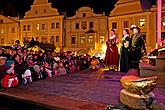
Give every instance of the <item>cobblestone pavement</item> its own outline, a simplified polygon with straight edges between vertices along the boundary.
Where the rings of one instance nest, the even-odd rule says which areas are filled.
[[[0,94],[3,94],[22,99],[27,100],[28,100],[46,105],[59,107],[71,110],[105,110],[108,104],[109,105],[115,105],[119,104],[119,99],[120,91],[122,87],[120,83],[120,78],[126,74],[120,72],[110,71],[103,69],[101,69],[97,71],[86,70],[79,73],[76,73],[57,77],[44,80],[42,80],[36,81],[26,85],[15,88],[5,90],[2,92],[0,92]],[[157,101],[165,106],[165,88],[156,88],[154,91]]]

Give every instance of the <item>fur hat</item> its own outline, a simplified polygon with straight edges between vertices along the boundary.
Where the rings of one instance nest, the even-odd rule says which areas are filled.
[[[131,25],[130,31],[131,29],[133,32],[133,29],[138,29],[136,30],[140,31],[140,28],[139,27],[135,25]]]

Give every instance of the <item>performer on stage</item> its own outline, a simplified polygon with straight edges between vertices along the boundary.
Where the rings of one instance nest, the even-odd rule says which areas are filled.
[[[131,37],[131,48],[129,49],[131,58],[131,68],[135,69],[139,69],[139,63],[142,57],[142,52],[145,51],[144,42],[144,41],[140,34],[140,28],[136,26],[134,26],[133,28],[132,26],[133,34]]]
[[[118,49],[116,45],[118,42],[118,38],[115,34],[115,30],[112,29],[111,31],[111,35],[108,39],[106,43],[107,47],[105,58],[105,64],[109,66],[110,67],[111,66],[113,70],[116,69],[118,69],[118,61],[119,57],[118,53]]]
[[[130,48],[130,38],[128,29],[124,29],[123,31],[123,35],[122,42],[120,50],[120,71],[123,72],[127,73],[130,67],[130,62],[128,49]]]

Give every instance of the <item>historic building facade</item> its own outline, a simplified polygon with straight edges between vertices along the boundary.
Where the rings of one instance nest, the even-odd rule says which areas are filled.
[[[0,45],[5,46],[11,45],[15,43],[13,42],[17,39],[19,39],[20,27],[18,20],[18,18],[10,17],[6,17],[2,15],[0,15]]]
[[[111,29],[115,29],[117,34],[121,41],[122,35],[122,30],[125,29],[130,29],[131,25],[133,25],[133,24],[139,27],[140,27],[142,36],[144,37],[146,43],[146,47],[149,52],[151,50],[149,49],[155,48],[156,44],[156,21],[157,23],[156,19],[157,15],[156,17],[157,10],[156,6],[154,6],[149,10],[145,10],[142,8],[142,4],[141,4],[140,0],[119,0],[116,4],[114,9],[113,9],[109,15],[108,19],[109,23],[109,32]],[[164,11],[164,6],[163,4],[162,11]]]
[[[157,7],[153,6],[148,10],[144,10],[140,0],[119,0],[116,4],[114,9],[110,13],[108,17],[103,14],[95,14],[90,7],[82,7],[77,10],[75,16],[69,17],[64,18],[64,16],[59,14],[57,9],[51,7],[51,3],[48,3],[48,0],[34,0],[33,4],[30,11],[26,12],[24,18],[20,19],[12,17],[6,17],[0,14],[0,45],[6,46],[14,44],[14,41],[19,39],[22,43],[27,40],[31,40],[32,36],[36,40],[40,42],[46,43],[50,43],[55,45],[55,47],[62,48],[66,50],[77,51],[83,50],[87,52],[90,52],[94,50],[102,50],[102,48],[106,49],[105,44],[108,34],[111,29],[115,29],[120,41],[122,37],[122,31],[124,28],[129,29],[132,24],[139,26],[141,28],[141,32],[146,42],[146,46],[148,51],[156,46],[156,38],[157,34],[156,23]],[[165,0],[162,0],[162,37],[165,37]]]
[[[64,44],[64,38],[63,34],[64,24],[63,25],[64,20],[64,16],[59,14],[58,10],[54,8],[51,7],[51,3],[48,3],[48,0],[35,0],[32,6],[31,5],[31,10],[25,13],[24,19],[21,19],[20,22],[21,37],[21,41],[25,41],[29,40],[30,41],[33,36],[34,40],[45,43],[49,43],[53,44],[54,42],[55,47],[63,48]]]
[[[104,44],[105,46],[105,43],[107,39],[108,32],[107,27],[107,16],[106,16],[103,14],[95,14],[91,8],[89,7],[81,7],[76,11],[76,15],[75,16],[66,18],[65,23],[65,29],[66,33],[65,42],[65,49],[67,50],[71,50],[78,51],[84,49],[82,50],[86,50],[89,52],[95,50],[101,49]]]

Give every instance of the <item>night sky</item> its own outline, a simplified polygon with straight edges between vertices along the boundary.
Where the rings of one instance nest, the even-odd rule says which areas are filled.
[[[71,16],[75,15],[75,11],[79,8],[83,6],[88,6],[92,8],[93,8],[95,13],[101,13],[105,12],[107,16],[108,15],[110,11],[114,8],[114,4],[118,1],[116,0],[50,0],[48,1],[52,3],[52,7],[56,8],[60,11],[58,12],[67,12],[67,16]],[[3,11],[3,15],[10,16],[17,16],[18,14],[18,13],[23,16],[24,16],[25,12],[26,12],[31,9],[30,5],[32,5],[34,0],[0,0],[0,4],[1,14]]]

